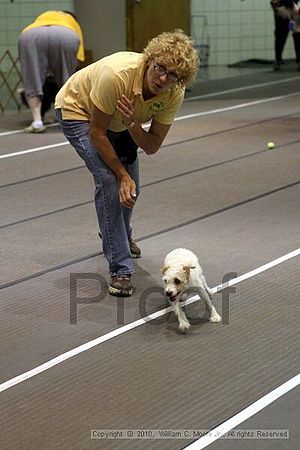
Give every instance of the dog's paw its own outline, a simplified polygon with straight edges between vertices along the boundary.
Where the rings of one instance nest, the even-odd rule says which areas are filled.
[[[189,329],[191,327],[190,323],[183,321],[179,323],[179,329],[182,333],[186,333]]]
[[[217,313],[213,313],[215,314],[212,314],[209,320],[212,323],[218,323],[222,321],[220,320],[222,320],[220,315]]]

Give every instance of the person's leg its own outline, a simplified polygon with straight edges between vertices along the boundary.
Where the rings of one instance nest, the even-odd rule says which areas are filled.
[[[30,132],[41,132],[45,130],[42,120],[41,113],[41,99],[43,95],[43,84],[46,77],[48,64],[47,55],[47,27],[40,27],[38,28],[28,30],[20,35],[19,42],[19,53],[23,85],[24,86],[26,98],[32,114],[32,123],[29,127],[25,128],[25,131]]]
[[[59,88],[62,86],[75,71],[77,66],[77,53],[80,42],[79,38],[76,32],[65,27],[59,26],[51,26],[49,32],[49,67]]]
[[[274,69],[276,70],[280,70],[280,66],[283,62],[282,57],[283,51],[289,32],[289,20],[286,18],[281,17],[276,14],[274,14],[275,24],[275,62]]]
[[[293,35],[294,46],[295,50],[297,66],[297,70],[300,70],[300,32],[294,32]]]
[[[129,243],[130,250],[132,258],[141,258],[141,250],[133,239],[132,236],[132,230],[131,221],[133,209],[125,208],[124,206],[123,211],[123,215],[127,234]],[[126,168],[128,172],[131,177],[135,182],[136,186],[136,195],[137,193],[136,202],[140,193],[139,176],[139,162],[138,158],[132,163],[127,165]]]
[[[38,127],[37,122],[42,122],[41,113],[41,101],[40,97],[30,97],[32,98],[28,98],[28,103],[32,113],[33,121],[34,125]]]
[[[119,158],[123,163],[132,179],[135,181],[136,187],[136,201],[140,193],[139,179],[139,163],[137,155],[137,145],[132,138],[128,130],[126,130],[119,132],[113,132],[108,129],[107,135]],[[132,238],[132,233],[131,220],[133,209],[123,207],[122,210],[131,254],[132,258],[141,258],[141,250]]]
[[[95,185],[95,204],[99,226],[102,236],[103,250],[106,258],[109,264],[109,270],[111,277],[124,277],[129,276],[134,272],[133,263],[131,258],[126,228],[124,220],[122,208],[119,201],[119,183],[113,172],[107,167],[91,144],[89,138],[89,122],[79,121],[66,121],[62,120],[60,111],[56,109],[56,116],[61,125],[64,134],[79,155],[85,162],[94,179]],[[130,295],[132,291],[131,287],[131,292],[124,295]],[[116,292],[115,295],[121,295]]]

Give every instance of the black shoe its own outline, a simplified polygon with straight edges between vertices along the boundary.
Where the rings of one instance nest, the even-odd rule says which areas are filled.
[[[133,258],[140,258],[141,256],[141,249],[137,246],[136,242],[132,239],[129,240],[129,245],[132,259]],[[101,232],[98,232],[100,238],[102,241],[102,237]]]
[[[132,239],[129,240],[129,245],[132,259],[133,258],[140,258],[141,256],[141,249],[137,246],[136,242]]]
[[[280,71],[281,69],[282,62],[280,61],[275,61],[273,66],[273,70],[276,71]]]

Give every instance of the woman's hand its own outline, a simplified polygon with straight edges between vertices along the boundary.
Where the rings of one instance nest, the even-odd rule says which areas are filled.
[[[119,199],[122,206],[129,208],[133,208],[136,198],[136,185],[135,183],[129,175],[125,175],[120,178]]]
[[[123,123],[127,126],[128,126],[133,122],[134,118],[134,109],[132,101],[128,99],[125,95],[122,95],[122,96],[121,100],[118,100],[117,105],[117,109],[122,115],[123,119]]]

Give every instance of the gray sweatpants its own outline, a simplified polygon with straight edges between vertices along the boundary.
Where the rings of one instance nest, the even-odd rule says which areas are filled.
[[[53,75],[58,86],[60,88],[75,71],[77,64],[77,59],[76,57],[79,45],[79,38],[76,32],[63,26],[51,26],[53,25],[34,28],[21,33],[19,40],[19,55],[20,59],[23,84],[27,98],[30,98],[43,95],[43,87],[47,74]]]

